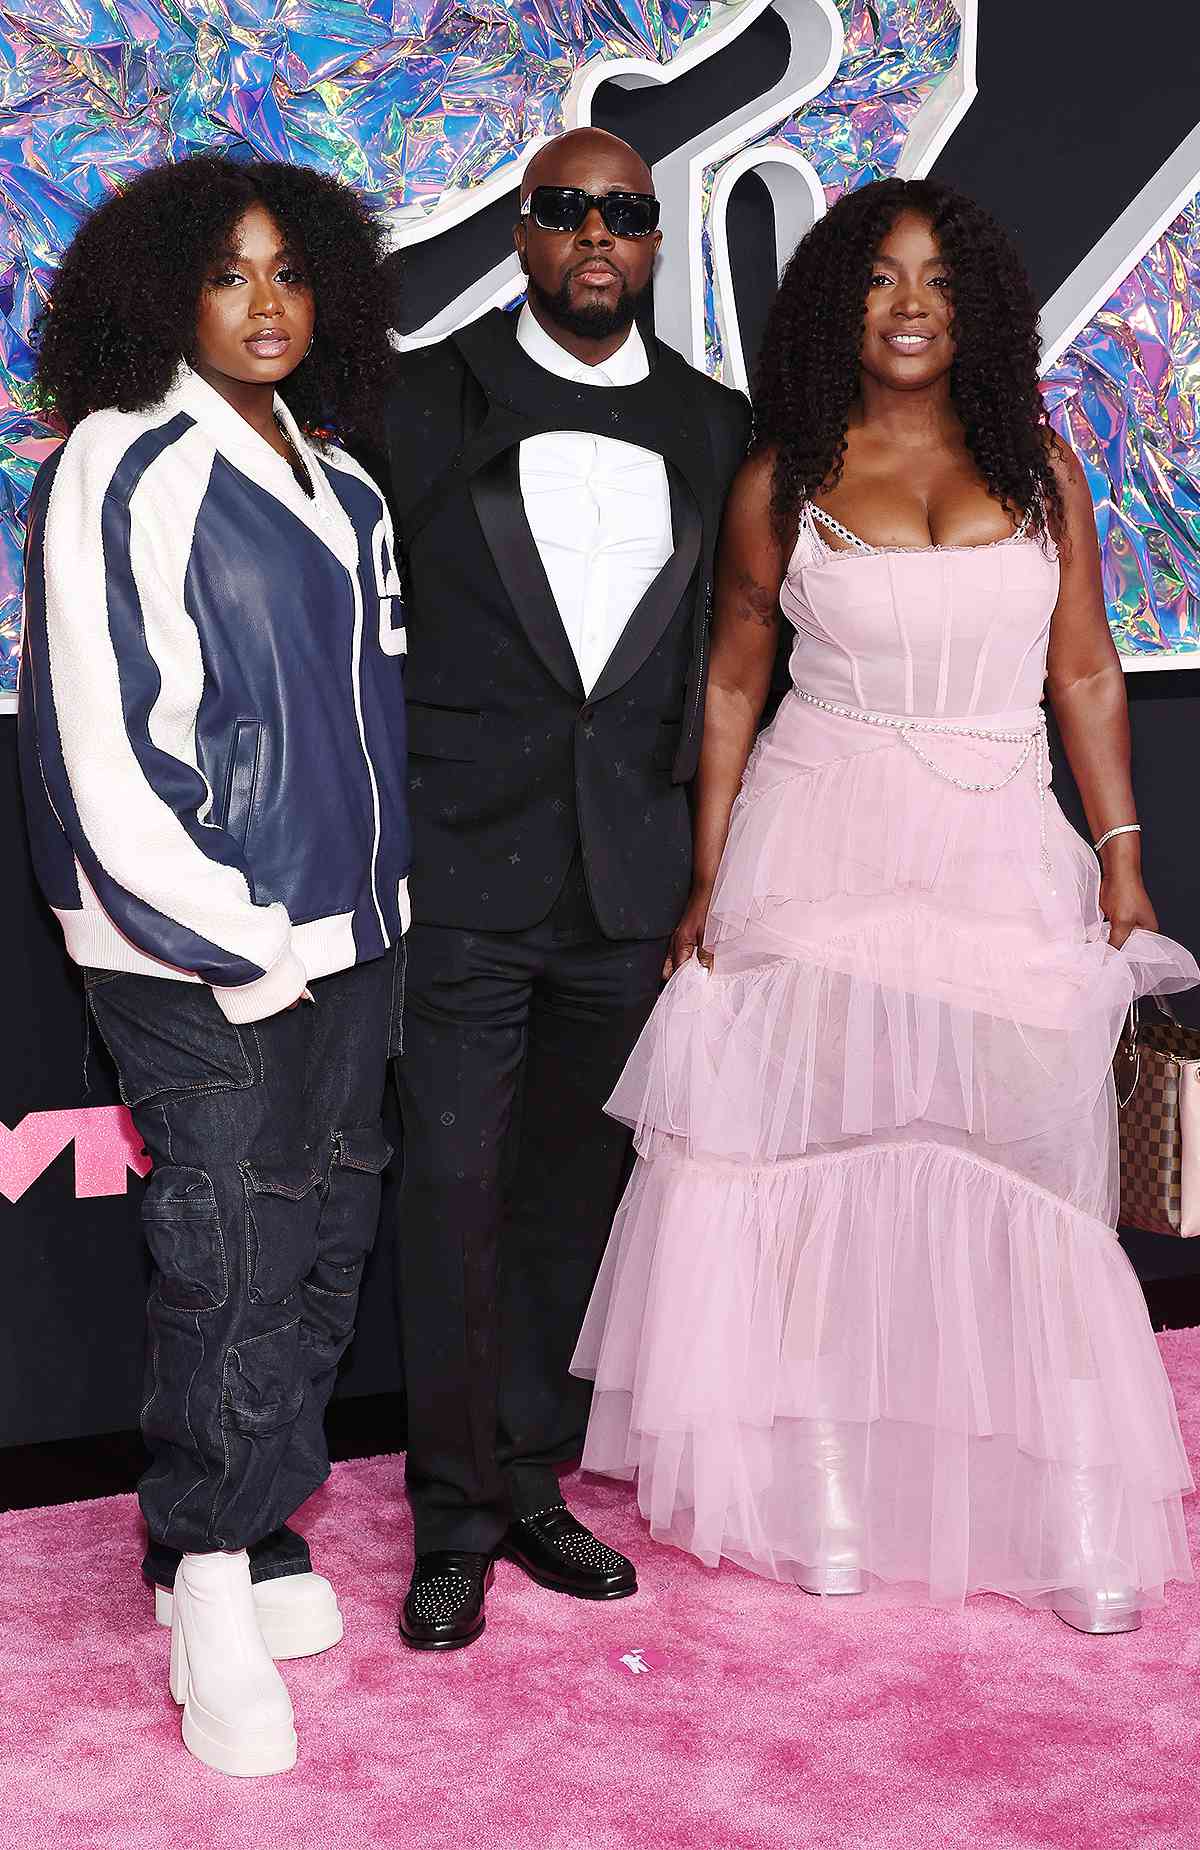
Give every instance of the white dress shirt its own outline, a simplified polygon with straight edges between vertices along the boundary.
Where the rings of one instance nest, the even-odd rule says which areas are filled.
[[[526,439],[520,444],[519,472],[526,515],[587,692],[594,686],[635,607],[674,549],[667,471],[660,455],[618,440],[563,430]],[[525,305],[518,318],[517,341],[531,359],[557,376],[601,388],[634,384],[649,376],[649,364],[642,338],[634,325],[622,346],[601,365],[590,366],[574,358],[543,329]]]

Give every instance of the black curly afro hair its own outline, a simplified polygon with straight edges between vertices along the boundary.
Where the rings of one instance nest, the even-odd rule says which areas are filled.
[[[281,385],[281,393],[300,426],[314,435],[331,430],[344,437],[374,433],[393,356],[386,330],[394,323],[392,285],[384,278],[382,229],[350,187],[305,167],[201,155],[144,172],[85,219],[64,256],[38,327],[37,397],[41,406],[69,431],[91,412],[105,408],[145,410],[163,398],[181,361],[192,353],[198,302],[204,278],[241,217],[254,206],[264,206],[302,256],[316,304],[315,334],[309,353]]]
[[[1018,520],[1028,512],[1035,529],[1059,536],[1064,512],[1052,464],[1053,442],[1036,376],[1039,353],[1037,306],[1020,258],[1004,231],[979,205],[935,181],[891,178],[843,195],[803,238],[788,264],[769,318],[754,383],[755,449],[773,451],[772,516],[782,539],[792,530],[803,503],[841,478],[848,418],[860,389],[860,357],[870,276],[879,247],[901,214],[913,212],[928,221],[950,272],[955,351],[949,386],[971,454],[989,491]]]

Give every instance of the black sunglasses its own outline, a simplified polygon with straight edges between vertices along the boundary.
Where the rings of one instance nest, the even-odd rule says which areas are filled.
[[[521,205],[521,216],[530,216],[539,227],[552,232],[573,233],[581,227],[593,207],[597,208],[610,235],[622,238],[643,238],[654,232],[659,222],[660,204],[653,194],[614,190],[601,195],[590,194],[579,188],[539,184]]]

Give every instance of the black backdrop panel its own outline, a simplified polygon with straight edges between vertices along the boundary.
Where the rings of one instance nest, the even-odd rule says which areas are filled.
[[[982,0],[978,98],[937,163],[936,174],[973,192],[1007,222],[1023,246],[1042,300],[1047,298],[1194,124],[1197,70],[1186,58],[1163,60],[1162,45],[1190,46],[1191,0],[1159,0],[1152,34],[1122,35],[1119,67],[1112,56],[1119,9],[1090,0],[1061,0],[1047,35],[1045,0]],[[130,1172],[125,1193],[77,1198],[73,1152],[66,1147],[13,1203],[0,1195],[5,1288],[0,1315],[0,1446],[125,1429],[135,1424],[141,1399],[142,1311],[146,1270],[136,1211],[143,1183]],[[28,1113],[110,1109],[116,1098],[107,1059],[93,1044],[84,1082],[85,1031],[79,986],[34,888],[26,854],[16,774],[16,724],[0,715],[0,832],[7,877],[0,895],[0,957],[7,981],[0,1086],[0,1120],[14,1132]],[[1149,884],[1165,930],[1200,951],[1200,860],[1196,853],[1196,768],[1200,742],[1200,670],[1130,676],[1136,774]],[[596,118],[654,155],[729,111],[730,70],[720,79],[702,69],[658,93],[601,92]],[[358,1337],[339,1392],[378,1393],[400,1385],[392,1308],[391,1239],[384,1232],[367,1274]],[[765,257],[770,207],[764,188],[751,178],[735,190],[730,223],[741,319],[755,348],[773,283]],[[458,235],[454,250],[413,291],[425,313],[496,257],[497,226],[490,220]],[[1146,1278],[1200,1273],[1200,1243],[1145,1238],[1127,1244]],[[773,81],[781,55],[778,28],[769,22],[748,34],[735,76],[748,96]],[[1070,812],[1074,795],[1060,766],[1055,787]],[[388,1195],[383,1228],[393,1224]]]

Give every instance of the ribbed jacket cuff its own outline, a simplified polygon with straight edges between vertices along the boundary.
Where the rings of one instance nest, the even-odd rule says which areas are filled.
[[[301,996],[307,984],[306,969],[290,946],[284,954],[263,976],[244,985],[229,987],[213,986],[213,995],[226,1018],[233,1024],[247,1024],[265,1019],[287,1008]]]

